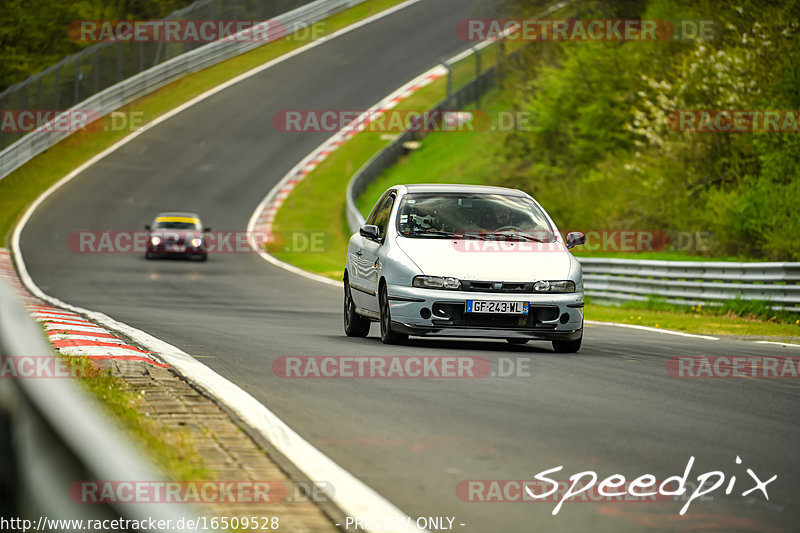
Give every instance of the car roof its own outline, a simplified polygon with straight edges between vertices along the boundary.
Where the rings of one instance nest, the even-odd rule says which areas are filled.
[[[498,194],[520,196],[528,196],[523,191],[501,187],[478,185],[454,184],[410,184],[404,186],[408,193],[463,193],[486,194]]]
[[[157,215],[156,214],[156,218],[168,217],[173,218],[171,217],[182,218],[194,218],[198,219],[202,218],[196,213],[184,212],[164,212]]]

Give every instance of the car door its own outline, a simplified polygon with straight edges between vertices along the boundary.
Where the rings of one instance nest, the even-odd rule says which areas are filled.
[[[357,306],[375,313],[379,311],[377,290],[382,267],[379,257],[379,251],[385,241],[386,234],[389,228],[392,209],[395,201],[395,195],[393,191],[384,197],[367,220],[367,225],[376,225],[379,229],[379,239],[373,240],[359,235],[354,253],[353,262],[355,269],[351,286],[354,300]]]

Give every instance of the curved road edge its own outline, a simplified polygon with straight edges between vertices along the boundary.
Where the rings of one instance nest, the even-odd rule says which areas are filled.
[[[315,47],[417,3],[422,0],[409,0],[403,3],[364,19],[257,67],[217,86],[168,112],[94,156],[59,180],[41,194],[28,207],[12,232],[11,247],[12,255],[22,283],[34,295],[49,304],[81,314],[113,330],[123,334],[154,353],[183,377],[215,401],[248,429],[284,456],[298,471],[312,480],[325,480],[332,484],[335,494],[327,494],[339,512],[349,516],[379,515],[404,521],[408,515],[333,461],[305,440],[266,407],[241,388],[178,348],[151,335],[101,313],[78,307],[46,294],[37,286],[28,272],[20,247],[21,233],[34,212],[49,196],[93,165],[152,128],[200,102],[238,83]],[[291,272],[300,273],[300,269],[288,265]],[[319,277],[317,279],[338,285],[334,281]],[[389,531],[382,528],[369,530],[377,532]],[[425,532],[413,527],[410,531]]]

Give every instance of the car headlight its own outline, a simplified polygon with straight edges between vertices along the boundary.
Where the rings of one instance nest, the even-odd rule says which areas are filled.
[[[154,246],[158,246],[162,241],[162,239],[161,238],[157,236],[153,236],[152,238],[151,236],[151,244]]]
[[[199,247],[201,246],[203,242],[202,238],[193,238],[191,241],[191,245],[194,247]]]
[[[413,279],[412,286],[420,288],[457,290],[461,288],[461,283],[459,279],[451,277],[427,276],[418,276]]]
[[[574,282],[570,280],[558,280],[556,281],[538,281],[534,283],[534,292],[545,293],[573,293],[577,290]]]

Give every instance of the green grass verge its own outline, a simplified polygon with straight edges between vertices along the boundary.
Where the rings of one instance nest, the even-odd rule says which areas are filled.
[[[585,319],[592,320],[640,325],[681,331],[689,333],[715,335],[755,336],[796,342],[800,336],[800,321],[789,323],[777,323],[773,320],[765,320],[756,316],[746,317],[737,316],[733,311],[722,314],[715,310],[699,307],[692,307],[690,311],[666,310],[656,310],[638,307],[634,304],[628,304],[618,307],[588,303],[585,309]]]
[[[122,379],[111,375],[110,371],[101,369],[88,358],[69,357],[59,356],[75,369],[79,384],[102,403],[103,407],[119,421],[124,429],[140,444],[141,448],[167,476],[176,481],[215,479],[216,472],[206,466],[193,441],[194,437],[190,432],[166,427],[147,417],[141,397]]]
[[[74,169],[126,136],[129,131],[106,131],[104,127],[99,131],[85,131],[77,132],[33,159],[0,181],[0,247],[5,246],[9,232],[26,208],[47,188]],[[310,42],[310,33],[304,40],[300,32],[180,79],[120,109],[124,113],[141,113],[145,123],[149,122],[189,100],[226,81]],[[405,0],[371,0],[326,19],[321,24],[316,37],[322,37],[400,3]]]

